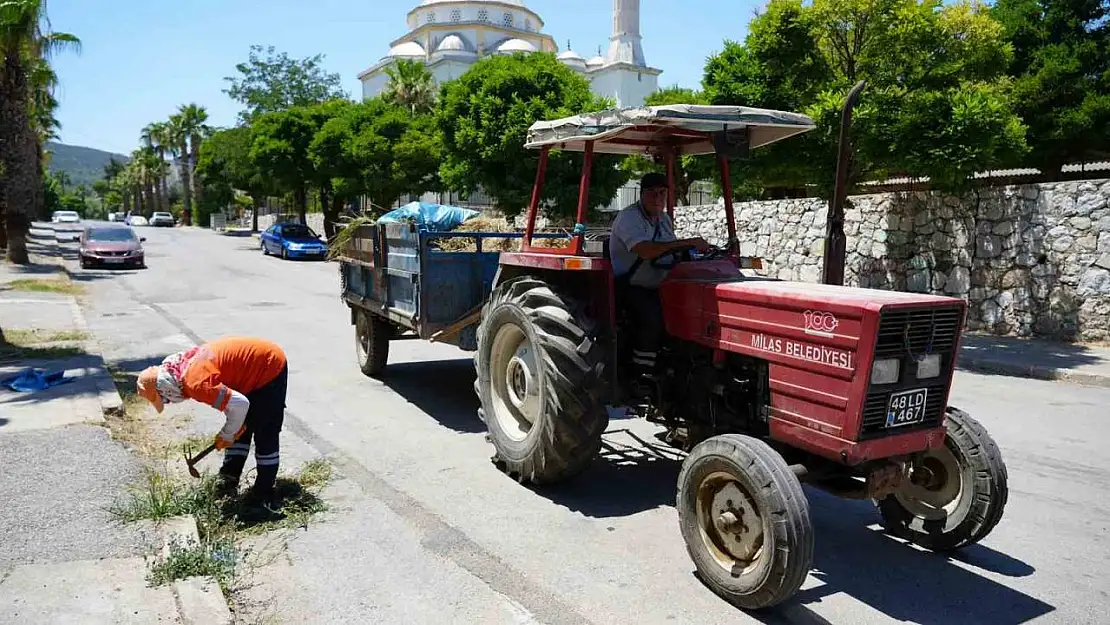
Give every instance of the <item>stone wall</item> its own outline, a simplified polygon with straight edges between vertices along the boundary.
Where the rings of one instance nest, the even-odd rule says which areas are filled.
[[[845,211],[847,243],[846,283],[854,286],[950,295],[969,301],[968,329],[1013,336],[1035,336],[1071,340],[1110,340],[1110,179],[980,189],[960,198],[922,192],[887,193],[851,197]],[[737,203],[737,228],[743,254],[764,258],[767,274],[786,279],[816,282],[820,280],[828,202],[816,199]],[[676,226],[679,236],[701,235],[713,243],[723,244],[727,234],[723,204],[676,209]]]
[[[323,236],[324,232],[324,221],[322,213],[307,213],[306,218],[308,227],[318,234]],[[259,215],[258,226],[260,232],[266,230],[276,222],[279,216],[275,214]],[[251,216],[249,211],[244,211],[245,216],[240,222],[246,227],[250,227],[251,223]],[[296,221],[296,215],[291,215],[288,220]]]

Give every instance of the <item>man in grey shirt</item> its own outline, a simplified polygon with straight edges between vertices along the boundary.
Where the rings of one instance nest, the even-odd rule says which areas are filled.
[[[664,330],[663,314],[658,292],[659,286],[670,269],[661,257],[676,249],[691,247],[703,252],[711,246],[702,238],[677,239],[669,216],[665,211],[668,189],[666,175],[648,172],[640,183],[641,199],[620,211],[613,222],[609,242],[611,259],[620,304],[628,310],[636,326],[633,346],[634,392],[641,395],[651,392],[642,382],[654,376],[657,354]],[[661,267],[652,265],[652,260],[659,260]]]

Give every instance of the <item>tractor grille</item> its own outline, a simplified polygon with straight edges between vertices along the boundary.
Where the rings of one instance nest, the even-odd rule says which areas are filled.
[[[870,385],[863,409],[860,438],[866,439],[936,427],[942,420],[945,408],[945,392],[949,379],[948,372],[951,366],[957,337],[963,325],[959,307],[912,309],[884,311],[881,315],[874,360],[898,358],[900,362],[898,381],[892,384]],[[887,403],[894,392],[928,388],[924,421],[917,424],[886,428]],[[917,381],[914,356],[938,354],[941,360],[939,377]]]
[[[884,311],[881,316],[875,354],[875,359],[914,355],[925,353],[951,353],[963,321],[959,308],[931,308],[922,310],[908,309]]]

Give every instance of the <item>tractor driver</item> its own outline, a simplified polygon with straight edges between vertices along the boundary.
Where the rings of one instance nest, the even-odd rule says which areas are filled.
[[[632,354],[634,389],[638,396],[650,392],[644,382],[650,381],[654,376],[657,352],[664,332],[663,313],[658,293],[659,285],[668,273],[669,268],[653,266],[652,261],[675,249],[693,247],[699,251],[705,251],[711,247],[702,237],[677,239],[669,216],[665,212],[668,190],[667,177],[654,171],[643,176],[640,183],[640,200],[621,210],[613,221],[609,243],[618,301],[630,314],[636,326]]]

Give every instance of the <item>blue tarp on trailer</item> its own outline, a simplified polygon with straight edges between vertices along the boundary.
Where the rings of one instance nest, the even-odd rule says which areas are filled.
[[[453,230],[467,220],[481,215],[479,211],[459,207],[414,201],[383,215],[378,219],[378,223],[398,223],[413,220],[427,231],[444,232]]]

